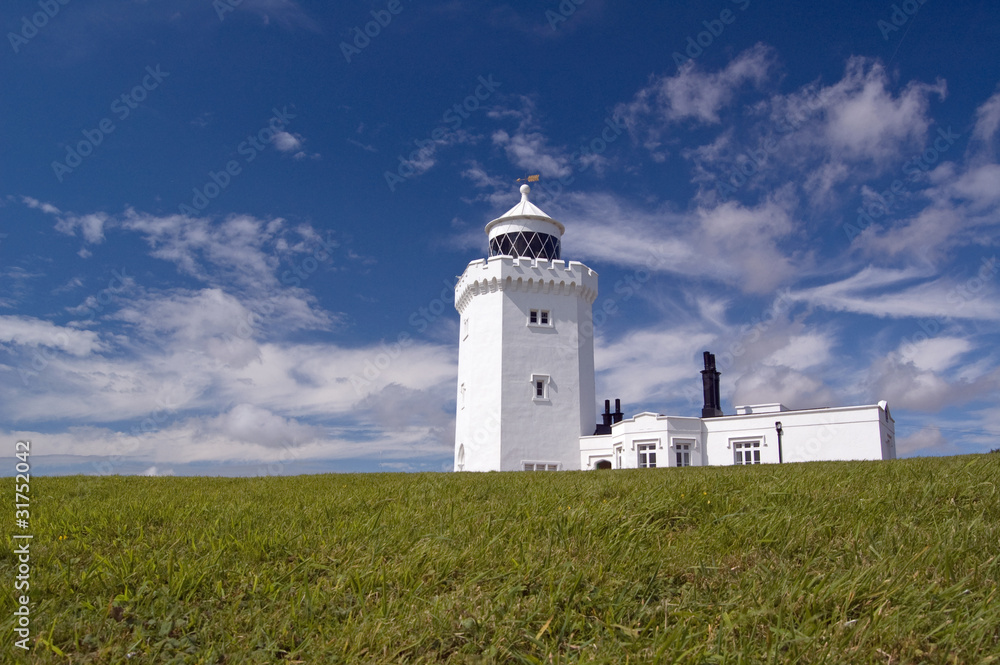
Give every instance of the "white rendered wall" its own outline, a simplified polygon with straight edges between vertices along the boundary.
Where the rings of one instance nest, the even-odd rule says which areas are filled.
[[[703,419],[706,435],[707,465],[732,465],[734,461],[733,440],[759,438],[761,442],[761,463],[778,463],[779,459],[775,423],[782,422],[782,457],[784,462],[832,460],[875,460],[895,458],[883,455],[884,442],[892,421],[886,419],[885,412],[877,405],[766,413]]]
[[[488,289],[468,301],[460,314],[460,333],[456,412],[455,470],[486,471],[500,469],[500,424],[501,378],[498,369],[501,365],[503,294],[498,287],[493,290]],[[471,273],[476,277],[488,274],[478,262],[472,262],[458,284]],[[459,464],[459,449],[464,445],[464,465]]]
[[[591,305],[597,295],[597,274],[581,263],[513,258],[504,256],[471,262],[456,286],[456,307],[469,334],[459,342],[459,391],[456,422],[456,471],[460,445],[465,447],[465,470],[521,470],[525,462],[558,464],[560,469],[580,469],[580,435],[593,433],[596,421]],[[534,399],[533,375],[548,376],[548,399]],[[530,309],[549,311],[550,326],[528,325]],[[463,402],[462,385],[466,388]]]

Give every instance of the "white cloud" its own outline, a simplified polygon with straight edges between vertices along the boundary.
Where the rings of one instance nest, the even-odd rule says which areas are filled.
[[[913,342],[907,341],[898,348],[896,352],[902,362],[912,363],[918,369],[933,372],[942,372],[952,367],[962,355],[971,350],[972,344],[968,339],[956,337],[936,337]]]
[[[57,215],[61,214],[61,211],[52,204],[41,202],[31,197],[21,196],[22,202],[26,204],[29,208],[38,209],[48,214]]]
[[[692,60],[681,66],[674,76],[653,77],[649,85],[638,91],[630,102],[621,104],[616,109],[616,114],[620,116],[634,138],[651,151],[658,161],[664,158],[662,147],[663,137],[671,125],[687,120],[702,124],[714,125],[721,122],[720,111],[732,103],[738,91],[748,84],[759,87],[769,78],[773,65],[773,51],[763,44],[758,44],[739,55],[724,68],[715,72],[705,72]]]
[[[269,447],[285,446],[293,446],[312,442],[322,439],[324,435],[322,428],[302,424],[295,420],[279,416],[266,409],[250,404],[245,403],[236,405],[232,409],[213,418],[208,418],[203,421],[202,431],[208,435],[220,435],[232,440]]]
[[[517,127],[510,131],[499,129],[493,132],[491,138],[494,145],[504,149],[509,161],[516,166],[549,178],[560,178],[573,173],[569,157],[565,150],[550,145],[550,141],[541,131],[535,101],[522,95],[519,99],[521,104],[520,108],[497,108],[490,111],[487,116],[497,120],[512,119],[517,121]]]
[[[292,134],[286,131],[282,131],[274,134],[271,140],[277,149],[282,152],[289,152],[298,151],[303,144],[301,136]]]
[[[941,454],[954,451],[954,447],[944,435],[939,427],[933,425],[929,425],[908,436],[897,437],[896,451],[898,456],[908,456],[918,453],[934,453]]]
[[[104,213],[95,213],[81,216],[69,215],[61,217],[55,226],[56,230],[67,235],[75,235],[79,231],[87,243],[94,244],[102,243],[104,236],[104,228],[110,217]]]
[[[747,207],[735,202],[701,206],[688,213],[678,213],[667,208],[653,211],[638,209],[614,195],[575,193],[562,195],[555,210],[557,218],[572,219],[573,224],[564,241],[565,254],[640,270],[663,271],[704,278],[737,286],[741,291],[767,293],[789,279],[809,261],[808,255],[786,253],[781,242],[793,233],[794,225],[787,203],[780,192],[754,207]]]
[[[86,356],[107,349],[96,332],[58,326],[48,321],[26,316],[0,316],[0,343],[5,343],[36,348],[41,347],[56,349],[78,357]]]
[[[973,139],[980,142],[988,147],[1000,129],[1000,90],[991,96],[988,100],[977,109],[976,116],[976,121],[973,132]]]
[[[1000,321],[1000,304],[993,295],[993,289],[971,290],[968,284],[958,283],[941,278],[927,280],[926,272],[911,268],[899,270],[877,268],[870,266],[842,280],[821,286],[790,291],[789,298],[834,311],[852,312],[881,318],[924,317],[940,320],[947,318]]]
[[[901,146],[918,145],[925,139],[931,121],[927,114],[928,100],[933,93],[943,99],[946,93],[946,84],[942,80],[932,85],[919,82],[910,82],[897,97],[892,95],[886,70],[880,63],[861,57],[853,57],[848,62],[844,78],[836,84],[817,92],[824,118],[814,136],[829,149],[832,157],[848,160],[869,159],[880,161],[899,155]]]
[[[688,402],[700,404],[701,394],[697,363],[693,360],[715,339],[715,335],[693,327],[655,328],[635,329],[613,342],[598,338],[595,344],[595,358],[600,383],[607,397],[621,398],[627,405],[659,403],[656,408],[663,409],[666,402],[683,396],[688,398]]]
[[[730,103],[739,89],[748,83],[758,86],[768,79],[773,65],[774,55],[770,48],[762,44],[758,44],[739,55],[723,69],[713,73],[704,72],[692,59],[681,66],[676,75],[654,78],[648,87],[639,90],[631,102],[621,105],[618,110],[624,117],[630,127],[651,120],[667,124],[687,119],[691,119],[708,124],[720,123],[719,111]]]
[[[791,336],[783,347],[763,360],[763,364],[774,367],[785,367],[797,371],[804,371],[814,367],[824,365],[831,361],[831,350],[836,341],[829,335],[818,331],[804,334]]]
[[[885,399],[897,409],[906,409],[934,413],[952,404],[970,401],[995,392],[998,385],[998,372],[994,371],[971,380],[963,378],[950,379],[945,373],[923,368],[952,362],[952,357],[940,357],[941,350],[926,346],[921,354],[918,349],[917,358],[925,367],[918,366],[914,360],[908,359],[901,354],[892,354],[875,362],[870,369],[870,384],[873,392]]]
[[[736,378],[732,398],[734,406],[738,405],[780,402],[790,408],[814,408],[835,405],[833,391],[817,376],[812,372],[802,372],[783,366],[763,366],[742,374]]]

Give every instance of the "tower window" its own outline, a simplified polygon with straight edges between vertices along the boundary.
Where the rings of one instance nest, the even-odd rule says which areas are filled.
[[[528,323],[529,325],[542,326],[552,326],[552,320],[549,310],[532,309],[529,310]]]
[[[531,377],[533,401],[549,401],[549,377],[545,375],[536,374]]]

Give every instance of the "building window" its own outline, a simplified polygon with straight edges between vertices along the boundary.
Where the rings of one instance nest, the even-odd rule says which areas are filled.
[[[690,466],[690,443],[675,443],[676,461],[676,467],[685,467]]]
[[[738,465],[761,464],[760,447],[760,440],[754,440],[752,441],[741,441],[733,442],[734,458],[734,464]]]
[[[466,388],[465,383],[462,383],[460,387],[459,394],[459,401],[460,409],[464,409],[465,407]]]
[[[462,338],[463,340],[468,338],[469,334],[469,318],[465,316],[462,320],[461,328]]]
[[[637,444],[638,458],[638,464],[639,468],[652,468],[656,467],[656,443]]]
[[[558,471],[559,463],[549,462],[523,462],[523,469],[526,471]]]
[[[615,449],[615,468],[619,469],[623,469],[623,446],[617,446]]]
[[[463,472],[465,464],[465,453],[464,444],[460,444],[457,454],[456,459],[456,469]]]
[[[549,377],[545,375],[536,374],[531,376],[532,390],[532,399],[537,402],[540,401],[549,401]]]
[[[529,325],[552,327],[551,315],[549,310],[530,309],[528,320]]]

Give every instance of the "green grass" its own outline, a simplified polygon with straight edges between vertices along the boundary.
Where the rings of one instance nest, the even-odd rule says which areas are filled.
[[[112,477],[33,478],[32,482],[32,652],[13,649],[14,557],[9,546],[0,556],[2,659],[45,663],[462,662],[871,663],[1000,663],[1000,455],[980,455],[877,463],[819,463],[776,466],[550,473],[343,475],[243,479]],[[13,478],[3,481],[4,505],[13,505]]]

